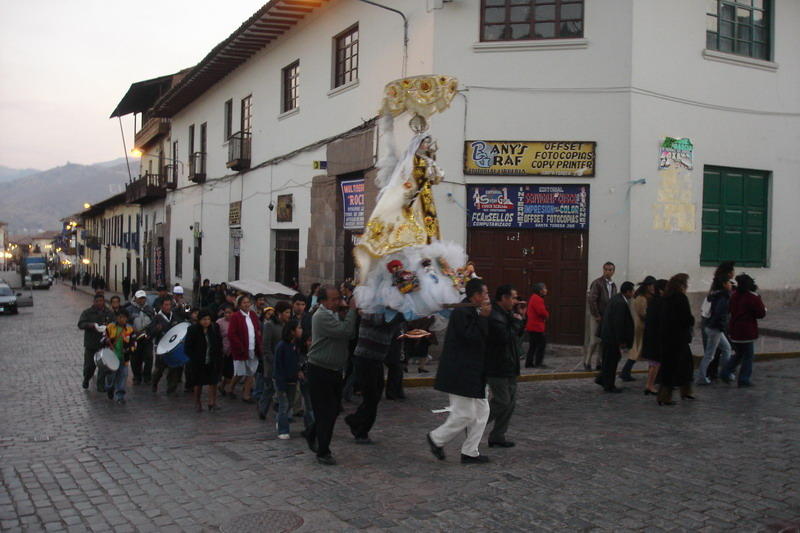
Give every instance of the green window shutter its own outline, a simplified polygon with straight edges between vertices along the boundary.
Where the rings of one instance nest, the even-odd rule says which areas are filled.
[[[769,177],[768,172],[709,166],[704,168],[701,265],[713,265],[726,260],[732,260],[743,266],[767,266],[767,232]]]

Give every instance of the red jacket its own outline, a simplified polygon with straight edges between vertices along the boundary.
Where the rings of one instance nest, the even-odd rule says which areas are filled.
[[[230,316],[228,331],[228,337],[230,345],[230,353],[233,360],[238,360],[243,361],[249,358],[248,333],[245,318],[241,311],[236,311]],[[251,310],[248,317],[252,322],[255,334],[255,347],[252,347],[258,359],[261,355],[262,337],[260,321],[255,313]]]
[[[527,319],[525,327],[525,330],[531,332],[539,332],[543,333],[545,330],[545,322],[549,317],[549,313],[542,297],[534,293],[530,298],[527,307]]]
[[[759,295],[753,292],[741,293],[734,290],[729,302],[730,319],[728,333],[731,341],[738,342],[752,341],[758,339],[758,330],[757,319],[763,318],[766,313],[765,307]]]

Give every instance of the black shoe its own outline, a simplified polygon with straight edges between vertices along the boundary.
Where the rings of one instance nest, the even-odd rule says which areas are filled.
[[[479,455],[474,457],[466,455],[462,453],[461,456],[461,464],[484,464],[490,462],[489,457],[484,455]]]
[[[311,436],[307,430],[303,430],[300,435],[305,439],[310,450],[315,453],[317,452],[317,448],[316,439]]]
[[[631,375],[626,375],[620,375],[620,379],[625,382],[630,382],[635,381],[635,377],[634,379]]]
[[[503,441],[490,441],[489,440],[488,445],[491,449],[493,447],[510,448],[515,446],[515,443],[512,441],[505,440]]]
[[[432,439],[429,432],[426,437],[431,452],[437,459],[441,460],[445,460],[445,453],[443,447],[436,445]]]
[[[355,443],[361,445],[372,445],[376,443],[371,439],[372,438],[367,437],[356,437],[355,439]]]
[[[258,413],[258,418],[263,421],[266,420],[266,413],[264,413],[259,410]]]
[[[426,369],[418,368],[418,373],[421,374],[426,374],[430,372],[430,371]]]
[[[114,389],[112,388],[108,388],[106,391],[106,392],[108,399],[113,399],[114,395]]]
[[[616,387],[612,387],[610,388],[606,388],[605,387],[604,392],[609,393],[619,393],[623,392],[623,389]]]
[[[547,365],[543,363],[540,363],[534,366],[537,368],[540,368],[545,369],[549,368],[548,365]]]
[[[657,402],[659,406],[665,405],[668,406],[672,406],[676,405],[676,402],[672,401],[664,401],[658,400]]]
[[[599,376],[594,379],[594,383],[602,387],[603,385],[601,378]]]
[[[690,394],[685,394],[687,395],[681,395],[681,399],[696,400],[696,398],[695,396]]]
[[[602,368],[602,366],[601,365],[597,365],[595,368],[596,371],[600,371]]]
[[[332,455],[329,454],[325,456],[317,456],[317,462],[324,465],[329,465],[329,466],[337,464],[335,459],[334,459]]]
[[[82,383],[82,388],[84,389],[88,389],[89,385],[89,380],[85,379],[84,379]]]
[[[352,435],[357,439],[359,438],[354,426],[353,415],[354,414],[351,414],[344,417],[344,420],[348,427]]]
[[[644,395],[656,395],[659,393],[655,392],[654,392],[648,389],[645,389],[644,391]]]

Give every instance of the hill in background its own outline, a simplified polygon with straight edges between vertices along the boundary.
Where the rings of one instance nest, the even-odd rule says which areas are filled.
[[[8,182],[33,174],[41,172],[40,170],[34,169],[19,169],[11,168],[0,165],[0,183],[4,183]]]
[[[10,234],[27,235],[37,233],[45,229],[59,228],[61,218],[83,210],[83,203],[94,203],[125,190],[125,185],[128,181],[128,171],[124,158],[118,160],[90,165],[68,164],[43,171],[38,171],[4,183],[0,177],[0,220],[8,223]],[[131,160],[131,170],[134,175],[138,174],[138,160]]]

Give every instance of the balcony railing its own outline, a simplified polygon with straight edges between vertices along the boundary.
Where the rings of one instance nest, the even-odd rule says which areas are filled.
[[[196,183],[203,183],[206,179],[206,154],[203,152],[193,152],[189,159],[189,180],[190,180]]]
[[[143,123],[141,128],[135,133],[134,144],[137,149],[144,150],[150,144],[162,136],[169,134],[170,130],[170,118],[163,118],[155,117],[146,119]]]
[[[165,175],[159,174],[145,174],[126,186],[126,203],[145,203],[166,197],[167,179]]]
[[[251,160],[251,132],[237,132],[231,136],[228,142],[228,156],[227,167],[233,170],[240,171],[250,168]]]
[[[162,174],[166,176],[166,190],[173,190],[177,188],[178,176],[178,171],[179,165],[177,164],[164,165]]]

